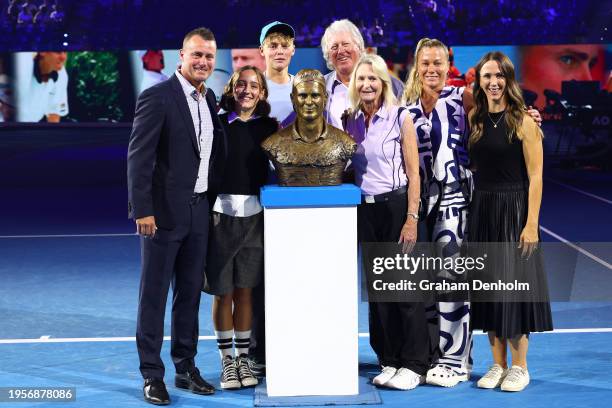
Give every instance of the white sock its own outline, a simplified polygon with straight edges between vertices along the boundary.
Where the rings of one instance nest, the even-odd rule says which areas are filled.
[[[235,335],[236,355],[240,357],[243,353],[248,355],[250,344],[251,329],[246,331],[235,331]]]
[[[217,339],[217,343],[221,359],[225,359],[225,356],[229,356],[234,357],[234,353],[232,341],[234,330],[218,331],[215,330],[215,335]]]

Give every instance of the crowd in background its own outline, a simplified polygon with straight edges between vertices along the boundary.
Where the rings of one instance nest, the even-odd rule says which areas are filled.
[[[23,26],[34,25],[43,25],[63,22],[65,14],[57,0],[52,1],[44,0],[33,1],[23,0],[10,0],[6,12],[9,23],[12,23]]]
[[[296,45],[300,47],[318,46],[324,28],[340,16],[354,21],[363,33],[366,46],[413,46],[424,32],[449,43],[466,45],[475,44],[515,44],[520,41],[532,44],[606,42],[608,33],[604,29],[612,11],[601,2],[592,0],[579,2],[575,0],[514,2],[503,0],[493,3],[480,0],[425,0],[407,1],[391,0],[367,1],[363,0],[351,1],[343,0],[331,2],[320,0],[304,2],[234,0],[227,2],[206,3],[206,15],[216,16],[206,21],[222,40],[219,48],[250,47],[259,45],[251,39],[258,37],[259,21],[272,21],[280,16],[296,27]],[[198,12],[188,17],[181,13],[189,2],[185,2],[184,7],[176,7],[173,3],[154,0],[125,1],[121,0],[102,0],[94,2],[76,2],[69,7],[58,0],[10,0],[0,16],[0,27],[9,34],[0,39],[2,49],[19,51],[34,43],[47,48],[62,44],[64,32],[72,33],[68,47],[91,50],[125,48],[141,49],[150,47],[173,48],[185,27],[202,24],[204,14]],[[205,6],[199,3],[191,9]]]

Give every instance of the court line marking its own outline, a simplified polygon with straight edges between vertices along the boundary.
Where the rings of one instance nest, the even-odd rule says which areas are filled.
[[[120,233],[98,234],[60,234],[56,235],[52,234],[46,235],[0,235],[0,239],[26,238],[70,238],[79,237],[77,238],[86,237],[116,237],[135,236],[139,235],[135,232],[133,233]]]
[[[84,338],[52,338],[45,336],[38,339],[0,339],[0,344],[22,344],[45,343],[63,343],[86,342],[120,342],[135,341],[135,337]],[[116,234],[75,234],[53,235],[12,235],[0,236],[0,239],[5,238],[61,238],[84,237],[113,237],[134,236],[138,233],[120,233]],[[545,227],[540,224],[540,228],[546,233],[576,250],[586,256],[604,266],[612,270],[612,264],[605,261],[595,255],[576,245]],[[551,332],[545,332],[546,334],[553,333],[603,333],[612,332],[612,328],[593,328],[591,329],[556,329]],[[612,201],[603,198],[553,180],[550,180],[565,187],[608,203],[612,205]],[[199,340],[215,340],[216,336],[200,336]],[[369,333],[359,333],[359,337],[369,337]],[[170,340],[170,336],[165,336],[164,341]],[[477,336],[485,333],[473,333]]]
[[[52,343],[73,343],[96,342],[133,342],[137,339],[134,337],[104,337],[82,338],[56,338],[51,337],[47,338],[17,339],[0,339],[0,344],[29,344]],[[578,333],[612,333],[612,328],[577,328],[573,329],[556,329],[552,331],[539,333],[533,333],[536,334],[555,334]],[[216,340],[216,336],[209,335],[207,336],[199,336],[199,340]],[[359,337],[369,337],[369,333],[365,332],[366,333],[358,333]],[[170,341],[170,336],[164,336],[164,341]],[[483,335],[487,333],[475,332],[474,335]]]
[[[557,181],[553,179],[547,178],[545,178],[545,181],[549,181],[569,189],[587,196],[601,201],[608,204],[612,205],[612,200],[609,200],[605,198],[586,191],[580,189],[568,184]]]
[[[540,224],[540,229],[549,235],[564,243],[582,254],[586,256],[605,267],[612,270],[612,264],[609,263],[586,250],[578,246],[559,235],[541,225]]]

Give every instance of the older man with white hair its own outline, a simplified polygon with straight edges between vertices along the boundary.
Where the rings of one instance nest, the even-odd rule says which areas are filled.
[[[345,110],[349,108],[348,91],[348,85],[350,81],[350,77],[357,62],[365,51],[364,40],[357,26],[347,19],[335,21],[327,27],[321,40],[321,46],[324,58],[329,69],[334,70],[325,76],[328,95],[328,101],[326,109],[327,121],[335,127],[342,128],[342,122],[341,117]],[[396,78],[392,77],[393,94],[399,99],[403,92],[404,86],[402,82]]]

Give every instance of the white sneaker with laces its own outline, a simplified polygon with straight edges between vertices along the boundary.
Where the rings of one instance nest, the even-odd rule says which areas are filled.
[[[469,379],[469,373],[459,374],[454,371],[451,367],[441,364],[437,364],[427,372],[426,381],[427,384],[440,386],[445,387],[452,387],[456,386],[459,382],[463,382]]]
[[[523,368],[519,366],[513,366],[508,370],[508,374],[501,384],[501,390],[504,391],[517,392],[521,391],[528,385],[530,381],[530,377],[527,369]]]
[[[241,383],[238,376],[237,366],[236,361],[229,355],[224,357],[222,361],[222,372],[220,381],[220,385],[222,389],[237,389],[241,388]]]
[[[237,368],[240,382],[243,387],[250,387],[254,386],[258,384],[258,380],[252,372],[249,364],[248,363],[248,357],[245,353],[236,359],[237,363]]]
[[[493,364],[485,375],[478,380],[477,385],[479,388],[488,389],[492,389],[497,387],[503,382],[505,378],[508,373],[508,368],[504,369],[498,364]]]
[[[387,367],[383,366],[380,374],[373,378],[372,383],[377,386],[382,386],[388,381],[396,374],[397,370],[396,368],[388,366]]]
[[[411,390],[415,388],[419,385],[425,383],[425,376],[416,373],[409,369],[403,367],[398,369],[394,376],[384,384],[384,386],[395,389],[402,390]]]

